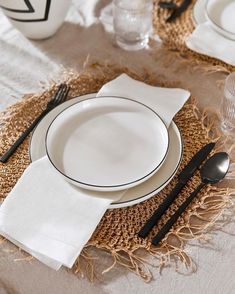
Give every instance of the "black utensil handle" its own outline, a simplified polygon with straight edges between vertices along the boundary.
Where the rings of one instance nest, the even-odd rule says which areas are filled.
[[[168,22],[172,22],[173,21],[178,17],[180,17],[183,12],[187,9],[190,4],[191,4],[192,0],[184,0],[180,6],[176,9],[174,10],[170,16],[166,21]]]
[[[176,9],[178,7],[177,4],[172,1],[171,2],[161,1],[160,1],[158,5],[160,5],[158,6],[164,9]]]
[[[185,183],[179,182],[178,182],[174,188],[167,196],[157,209],[154,211],[153,215],[149,218],[145,224],[141,229],[138,234],[139,237],[143,238],[147,237],[147,236],[157,222],[166,211],[173,202],[179,193],[185,185]]]
[[[190,195],[183,203],[173,215],[161,229],[156,235],[153,239],[152,242],[153,245],[157,245],[164,237],[172,227],[181,215],[185,210],[190,203],[191,203],[194,198],[202,188],[205,184],[203,183],[201,183]]]
[[[0,162],[4,163],[13,155],[16,150],[22,143],[25,139],[35,127],[39,122],[49,111],[49,109],[47,109],[43,111],[33,122],[21,135],[14,143],[5,154],[1,156],[0,161]]]

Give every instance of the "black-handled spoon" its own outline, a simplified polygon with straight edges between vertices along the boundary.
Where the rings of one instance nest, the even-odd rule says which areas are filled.
[[[207,160],[200,170],[201,182],[198,186],[183,203],[173,215],[161,229],[152,240],[152,245],[156,245],[160,242],[182,214],[198,193],[205,185],[210,184],[214,184],[220,181],[224,178],[228,171],[230,160],[228,154],[224,152],[220,152],[215,154]]]

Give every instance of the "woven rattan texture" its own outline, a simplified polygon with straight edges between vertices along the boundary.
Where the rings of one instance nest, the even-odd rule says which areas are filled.
[[[200,182],[199,173],[192,179],[190,187],[183,190],[179,197],[164,216],[147,239],[143,240],[137,236],[137,232],[176,183],[177,176],[162,191],[152,198],[137,205],[125,208],[108,210],[105,214],[83,252],[72,270],[76,273],[81,271],[81,262],[82,256],[88,263],[87,251],[91,247],[101,248],[108,251],[113,257],[115,261],[125,266],[136,273],[147,281],[151,279],[151,275],[147,270],[142,268],[143,262],[136,253],[137,249],[143,248],[149,253],[157,257],[160,266],[167,264],[166,259],[176,256],[185,264],[191,266],[191,261],[183,251],[185,240],[189,239],[198,238],[203,235],[203,231],[221,212],[229,204],[224,199],[227,190],[220,189],[209,186],[202,191],[194,202],[174,226],[170,233],[163,241],[160,247],[151,248],[151,239],[172,213],[187,196],[190,191]],[[4,153],[20,134],[30,123],[45,107],[57,87],[54,84],[50,89],[38,94],[25,96],[25,98],[16,104],[11,106],[0,114],[0,154]],[[184,145],[183,158],[179,170],[181,170],[186,163],[199,148],[210,141],[207,128],[203,125],[196,107],[193,103],[188,102],[174,119],[180,130],[183,138]],[[0,197],[2,200],[6,197],[30,162],[28,153],[29,137],[10,159],[7,164],[0,164]],[[121,70],[107,70],[107,72],[100,73],[95,75],[86,73],[73,75],[67,77],[66,81],[71,87],[69,98],[84,94],[98,91],[103,84],[112,79],[122,72]],[[156,76],[146,75],[142,77],[129,73],[132,77],[153,85],[167,86],[163,83],[159,83]],[[190,220],[197,219],[196,225]]]
[[[226,72],[230,72],[235,71],[235,67],[227,64],[214,58],[194,52],[186,47],[185,42],[186,38],[193,32],[195,26],[192,17],[192,10],[197,0],[193,0],[191,4],[185,12],[173,22],[166,22],[166,20],[169,16],[171,14],[172,10],[160,8],[158,4],[160,0],[154,0],[153,23],[155,33],[160,37],[164,45],[170,49],[179,51],[182,55],[188,58],[195,63],[196,62],[202,62],[209,67],[207,68],[213,70],[221,70]],[[182,0],[177,0],[173,2],[175,2],[178,4],[182,3]]]

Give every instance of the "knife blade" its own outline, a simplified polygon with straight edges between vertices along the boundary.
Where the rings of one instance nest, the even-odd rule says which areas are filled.
[[[178,182],[171,192],[167,195],[163,202],[160,205],[154,212],[153,214],[147,221],[138,233],[139,237],[143,238],[147,237],[147,236],[157,222],[166,211],[173,202],[179,193],[187,183],[188,181],[193,175],[210,153],[214,147],[216,143],[212,142],[211,142],[200,149],[192,158],[183,169],[178,176]]]
[[[172,12],[170,16],[167,18],[166,22],[171,22],[173,21],[178,17],[187,9],[190,4],[191,4],[192,0],[184,0],[180,6]]]
[[[202,163],[207,157],[212,150],[214,148],[215,144],[213,141],[212,143],[210,143],[201,148],[192,158],[188,163],[183,169],[180,173],[178,177],[179,181],[185,184],[192,176],[196,170]]]

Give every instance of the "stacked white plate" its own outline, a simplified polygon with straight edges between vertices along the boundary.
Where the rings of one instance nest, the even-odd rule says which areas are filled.
[[[176,125],[173,121],[168,129],[157,113],[147,106],[134,100],[123,97],[96,97],[95,93],[69,100],[52,110],[38,125],[32,135],[29,153],[32,162],[47,155],[55,169],[66,180],[83,189],[101,191],[107,193],[125,189],[125,195],[118,202],[110,204],[110,208],[119,208],[135,204],[150,198],[166,186],[176,173],[182,156],[182,138]]]
[[[212,28],[220,34],[229,39],[235,40],[235,0],[198,0],[195,5],[192,13],[195,24],[196,25],[209,21]]]

